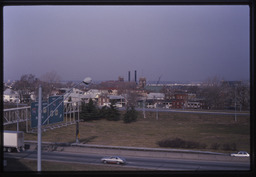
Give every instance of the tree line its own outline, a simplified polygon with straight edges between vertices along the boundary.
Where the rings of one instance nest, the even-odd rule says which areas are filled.
[[[229,82],[221,80],[217,77],[213,77],[207,79],[202,86],[189,86],[181,88],[178,88],[178,90],[184,90],[188,93],[195,93],[197,98],[203,100],[203,109],[217,109],[221,110],[225,109],[250,110],[250,84],[245,82],[233,82],[233,84],[229,84]],[[43,98],[46,98],[50,96],[51,92],[57,88],[65,87],[69,88],[73,86],[74,82],[68,82],[64,84],[60,82],[60,77],[56,72],[52,71],[45,74],[38,78],[35,75],[31,74],[22,75],[20,80],[16,81],[12,87],[12,89],[18,92],[20,97],[21,103],[31,103],[30,96],[32,92],[34,95],[38,95],[38,88],[41,84],[43,93]],[[128,103],[130,103],[133,105],[128,105],[128,107],[135,106],[137,105],[136,100],[137,102],[138,94],[132,89],[122,88],[118,89],[118,93],[125,93],[128,97],[126,98]],[[176,91],[174,87],[164,87],[162,90],[166,97],[170,96]],[[98,87],[95,84],[94,87]]]
[[[101,108],[100,108],[90,99],[88,103],[82,102],[80,115],[80,119],[85,120],[83,121],[88,121],[104,119],[111,121],[118,121],[122,119],[124,123],[129,123],[137,121],[138,114],[134,107],[135,106],[127,106],[125,113],[122,116],[119,110],[116,108],[115,103],[114,101],[111,101],[110,107],[104,106]]]
[[[226,109],[249,110],[250,108],[250,84],[246,82],[238,81],[222,81],[218,79],[214,78],[208,82],[205,83],[203,87],[201,87],[198,91],[198,96],[204,98],[204,108],[207,109],[217,109],[221,110]]]
[[[245,110],[245,111],[250,109],[250,83],[245,81],[228,81],[222,80],[216,77],[209,78],[202,83],[201,86],[184,86],[170,87],[164,86],[161,92],[165,94],[166,99],[170,99],[177,91],[184,93],[191,93],[196,94],[196,100],[200,100],[203,104],[202,109],[223,110],[228,110],[226,109],[235,110],[233,109],[241,110]]]
[[[42,94],[43,98],[46,98],[50,96],[51,92],[57,88],[65,87],[70,85],[70,83],[64,84],[60,83],[60,77],[56,72],[52,71],[53,72],[48,72],[43,75],[39,78],[32,74],[25,74],[21,76],[20,80],[16,81],[12,86],[12,89],[18,92],[20,99],[20,103],[27,103],[27,104],[31,103],[31,94],[38,95],[38,89],[40,84],[43,89],[42,90]]]

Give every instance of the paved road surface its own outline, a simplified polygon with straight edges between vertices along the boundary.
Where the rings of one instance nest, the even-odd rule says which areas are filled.
[[[211,161],[199,160],[177,159],[167,159],[155,158],[141,157],[123,156],[127,159],[127,164],[122,166],[127,167],[134,167],[144,169],[156,170],[179,171],[216,171],[214,170],[221,171],[231,170],[246,171],[251,169],[249,163],[243,162],[231,162]],[[106,155],[102,154],[98,154],[78,153],[62,152],[58,152],[52,151],[54,152],[42,152],[42,160],[67,162],[85,164],[110,165],[108,164],[102,164],[100,159]],[[28,151],[17,153],[4,153],[4,157],[12,158],[16,158],[37,159],[37,152],[29,150]]]
[[[242,112],[236,111],[238,112],[227,112],[215,111],[199,110],[192,110],[186,109],[188,110],[178,109],[173,109],[157,108],[159,109],[153,108],[145,108],[145,111],[154,112],[172,112],[181,113],[198,114],[205,114],[222,115],[234,115],[249,116],[250,114],[251,113]],[[143,111],[143,108],[136,108],[137,111]],[[119,110],[125,110],[125,108],[119,108]]]

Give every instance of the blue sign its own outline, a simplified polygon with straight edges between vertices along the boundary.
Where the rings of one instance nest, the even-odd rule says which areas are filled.
[[[64,120],[64,109],[63,96],[51,96],[53,97],[49,97],[49,100],[48,102],[46,101],[42,101],[42,113],[41,117],[42,121],[41,125],[45,125],[54,123],[61,122]],[[38,125],[38,102],[34,102],[32,103],[31,104],[31,126],[32,128],[36,128]],[[49,119],[46,121],[47,117]]]
[[[62,122],[64,119],[64,107],[63,96],[52,96],[50,97],[49,98],[49,116],[50,116],[49,120],[49,124],[60,122]]]
[[[32,103],[31,104],[31,126],[32,128],[36,128],[38,125],[38,102],[34,102]],[[48,102],[46,101],[42,101],[42,106],[41,110],[42,108],[41,120],[42,121],[41,124],[42,126],[43,124],[43,122],[47,119],[48,115],[48,111],[47,107],[46,109],[42,109],[48,105]],[[48,121],[47,120],[44,124],[45,125],[46,125]]]

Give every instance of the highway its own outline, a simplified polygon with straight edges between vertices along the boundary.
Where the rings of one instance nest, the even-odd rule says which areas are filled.
[[[238,112],[224,112],[218,111],[196,110],[174,109],[156,108],[158,109],[154,108],[145,108],[145,111],[152,112],[168,112],[181,113],[198,114],[205,114],[222,115],[234,115],[249,116],[250,114],[251,113],[242,112],[236,111]],[[136,108],[137,111],[143,111],[143,108]],[[125,110],[125,108],[119,108],[119,110]]]
[[[214,161],[198,160],[178,159],[156,158],[142,157],[126,156],[122,156],[127,159],[127,164],[121,166],[126,167],[132,167],[139,168],[143,171],[144,170],[150,170],[181,171],[237,171],[246,171],[250,170],[250,164],[246,162],[230,162]],[[104,164],[99,160],[107,155],[102,154],[77,153],[63,152],[55,152],[57,151],[48,152],[42,151],[42,160],[47,161],[55,161],[73,163],[87,164],[104,165],[111,165],[109,164]],[[5,158],[16,158],[33,159],[37,160],[37,151],[33,150],[28,150],[28,151],[17,153],[9,153],[5,152],[4,155]]]

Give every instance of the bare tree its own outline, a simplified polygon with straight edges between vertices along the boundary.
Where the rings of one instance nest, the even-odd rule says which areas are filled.
[[[130,107],[136,107],[137,105],[138,97],[138,93],[136,91],[128,90],[126,92],[126,96],[127,106]]]
[[[241,82],[241,83],[229,88],[230,92],[230,96],[232,107],[236,106],[236,109],[241,110],[249,110],[250,106],[250,91],[249,84],[248,84]]]
[[[200,96],[201,98],[202,96],[205,100],[205,107],[208,109],[222,109],[224,105],[224,102],[225,96],[223,93],[221,86],[221,81],[218,77],[214,76],[216,77],[208,78],[204,83],[204,85],[201,91]]]
[[[36,75],[30,74],[24,74],[26,75],[22,75],[19,81],[18,81],[13,85],[13,89],[17,91],[19,91],[18,92],[20,96],[21,102],[26,103],[30,102],[30,97],[31,93],[36,91],[36,89],[40,83],[40,81],[39,79],[34,76]]]
[[[50,71],[52,72],[48,72],[41,76],[40,79],[45,82],[52,83],[50,84],[55,83],[56,83],[60,82],[61,78],[55,71]]]
[[[74,85],[75,84],[71,81],[69,81],[64,85],[68,88],[72,88]]]
[[[249,84],[244,83],[243,82],[241,86],[237,88],[238,93],[237,95],[237,99],[239,102],[241,106],[241,109],[244,110],[249,110],[250,108],[250,89]]]
[[[51,93],[55,88],[60,86],[60,76],[54,71],[50,71],[52,72],[48,72],[42,75],[40,78],[42,82],[41,84],[43,89],[43,97],[48,97],[52,94]]]
[[[206,108],[211,109],[235,109],[233,108],[244,110],[248,110],[250,106],[250,93],[249,84],[244,83],[240,81],[229,81],[221,80],[217,77],[212,77],[214,78],[208,78],[204,84],[204,85],[201,90],[199,96],[204,98],[205,100],[205,104]]]

